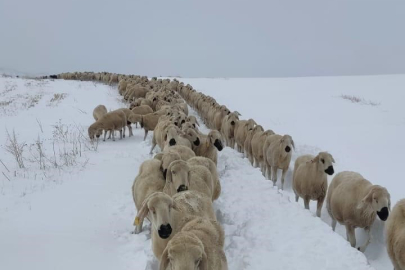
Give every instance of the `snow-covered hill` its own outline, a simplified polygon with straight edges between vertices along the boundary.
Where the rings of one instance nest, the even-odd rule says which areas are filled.
[[[131,185],[141,163],[148,158],[151,136],[143,143],[143,130],[136,129],[133,137],[122,140],[102,142],[95,146],[87,140],[87,126],[93,122],[92,109],[102,103],[112,110],[124,106],[115,88],[98,83],[55,80],[27,80],[11,78],[0,78],[0,126],[4,131],[0,133],[0,175],[0,268],[14,270],[29,268],[34,270],[61,269],[158,269],[158,263],[153,257],[148,229],[138,235],[131,235],[133,218],[136,213],[131,193]],[[217,101],[241,112],[244,118],[252,117],[266,128],[271,128],[277,132],[291,134],[297,145],[295,156],[305,153],[315,153],[321,149],[330,151],[336,159],[336,170],[356,170],[374,182],[386,186],[392,194],[393,203],[403,196],[403,184],[396,174],[400,167],[405,122],[401,103],[405,94],[399,87],[405,84],[405,75],[377,77],[283,79],[180,79],[198,90],[215,97]],[[313,216],[315,211],[308,212],[291,198],[291,173],[287,179],[287,190],[281,193],[236,151],[226,148],[220,153],[218,168],[221,177],[222,195],[215,205],[218,219],[224,226],[226,237],[225,247],[230,270],[247,269],[391,269],[383,244],[380,226],[375,229],[376,238],[364,255],[351,247],[341,235],[332,232],[326,212],[322,212],[322,220]],[[6,129],[12,138],[14,130],[19,145],[23,145],[24,168],[20,169],[13,157],[5,149],[10,144]],[[353,95],[364,99],[355,104],[341,96]],[[343,235],[344,231],[339,227],[339,233]]]

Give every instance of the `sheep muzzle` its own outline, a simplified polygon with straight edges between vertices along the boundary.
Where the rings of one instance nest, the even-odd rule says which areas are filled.
[[[168,225],[161,225],[158,231],[159,236],[163,239],[165,239],[169,238],[172,232],[172,228],[170,224],[166,224]]]
[[[197,136],[197,138],[194,142],[195,147],[196,146],[199,146],[200,144],[200,140]]]
[[[325,171],[325,173],[327,173],[329,175],[333,175],[334,174],[334,170],[333,166],[329,166]]]
[[[188,189],[188,187],[184,185],[180,185],[177,190],[178,193],[183,191],[187,191]]]
[[[223,148],[223,146],[220,140],[216,139],[214,145],[218,150],[219,151],[221,151]]]
[[[387,207],[383,207],[380,211],[377,211],[377,214],[379,218],[383,221],[386,221],[389,215],[389,212]]]
[[[171,140],[170,138],[169,145],[172,146],[176,145],[176,140],[172,138]]]

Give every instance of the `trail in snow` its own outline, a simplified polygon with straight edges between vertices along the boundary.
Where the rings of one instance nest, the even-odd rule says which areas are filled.
[[[1,158],[10,168],[11,181],[1,178],[0,213],[0,264],[2,269],[86,269],[158,269],[158,264],[152,253],[149,229],[138,235],[131,234],[133,219],[136,213],[131,192],[131,186],[141,163],[151,157],[149,153],[151,136],[143,143],[143,130],[134,129],[134,137],[116,141],[100,142],[97,151],[83,151],[82,161],[76,166],[59,170],[47,169],[45,178],[36,163],[27,162],[27,170],[17,170],[13,159],[1,149]],[[264,179],[260,171],[252,167],[242,155],[226,147],[219,155],[218,169],[222,186],[222,194],[214,204],[218,219],[223,225],[226,235],[225,249],[230,270],[247,269],[372,269],[363,254],[351,248],[344,238],[333,232],[330,227],[301,206],[290,200],[290,195],[273,188],[271,182]],[[93,122],[92,111],[96,105],[105,104],[109,110],[124,106],[115,88],[89,82],[61,81],[45,81],[39,85],[35,81],[1,78],[2,98],[6,101],[13,100],[11,107],[4,108],[5,114],[0,114],[2,128],[15,129],[21,141],[32,142],[40,134],[48,154],[52,156],[52,148],[54,125],[60,121],[67,125],[77,125],[86,129]],[[32,107],[25,106],[25,97],[39,92],[42,96]],[[55,93],[68,93],[57,105],[49,105]],[[4,93],[5,84],[16,86],[6,89],[14,89]],[[6,142],[5,134],[0,134],[0,142]],[[41,121],[43,128],[42,133],[36,119]],[[204,133],[208,131],[205,127],[200,127]],[[18,171],[17,176],[13,177],[13,171]],[[82,166],[88,157],[88,164]]]

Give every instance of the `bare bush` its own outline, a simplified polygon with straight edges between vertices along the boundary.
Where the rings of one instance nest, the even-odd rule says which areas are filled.
[[[7,141],[5,146],[4,149],[12,155],[15,159],[20,169],[21,168],[25,168],[23,155],[24,149],[26,145],[25,142],[21,143],[18,142],[16,134],[14,128],[12,133],[11,135],[7,129],[6,128],[7,137]]]

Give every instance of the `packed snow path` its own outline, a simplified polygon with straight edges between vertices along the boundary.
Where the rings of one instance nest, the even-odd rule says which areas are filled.
[[[152,253],[150,237],[147,221],[143,234],[131,235],[133,219],[136,213],[131,192],[131,187],[140,165],[149,155],[151,136],[143,143],[143,130],[135,129],[134,136],[123,140],[100,142],[97,151],[84,150],[74,166],[56,169],[49,167],[41,171],[37,163],[26,160],[26,169],[18,169],[12,157],[1,148],[1,159],[11,172],[2,167],[9,180],[0,175],[0,268],[14,270],[30,268],[34,270],[95,269],[158,269],[158,264]],[[354,269],[361,270],[371,269],[364,255],[351,247],[340,235],[332,232],[330,226],[295,202],[291,202],[289,194],[284,194],[273,188],[271,182],[264,179],[259,170],[252,167],[242,155],[226,147],[219,155],[218,171],[221,177],[222,193],[215,205],[218,219],[223,225],[226,235],[225,249],[230,270],[249,269]],[[92,109],[99,104],[105,104],[109,110],[124,106],[115,88],[90,82],[60,81],[29,81],[18,79],[0,78],[2,102],[14,101],[5,106],[0,116],[2,129],[15,130],[19,140],[33,144],[40,134],[47,155],[52,157],[56,126],[60,123],[69,126],[82,127],[86,136],[88,125],[93,122]],[[28,106],[24,105],[26,96],[39,96]],[[52,104],[56,94],[67,94],[56,104]],[[6,133],[0,135],[2,145],[6,144]],[[202,126],[203,133],[208,130]]]

